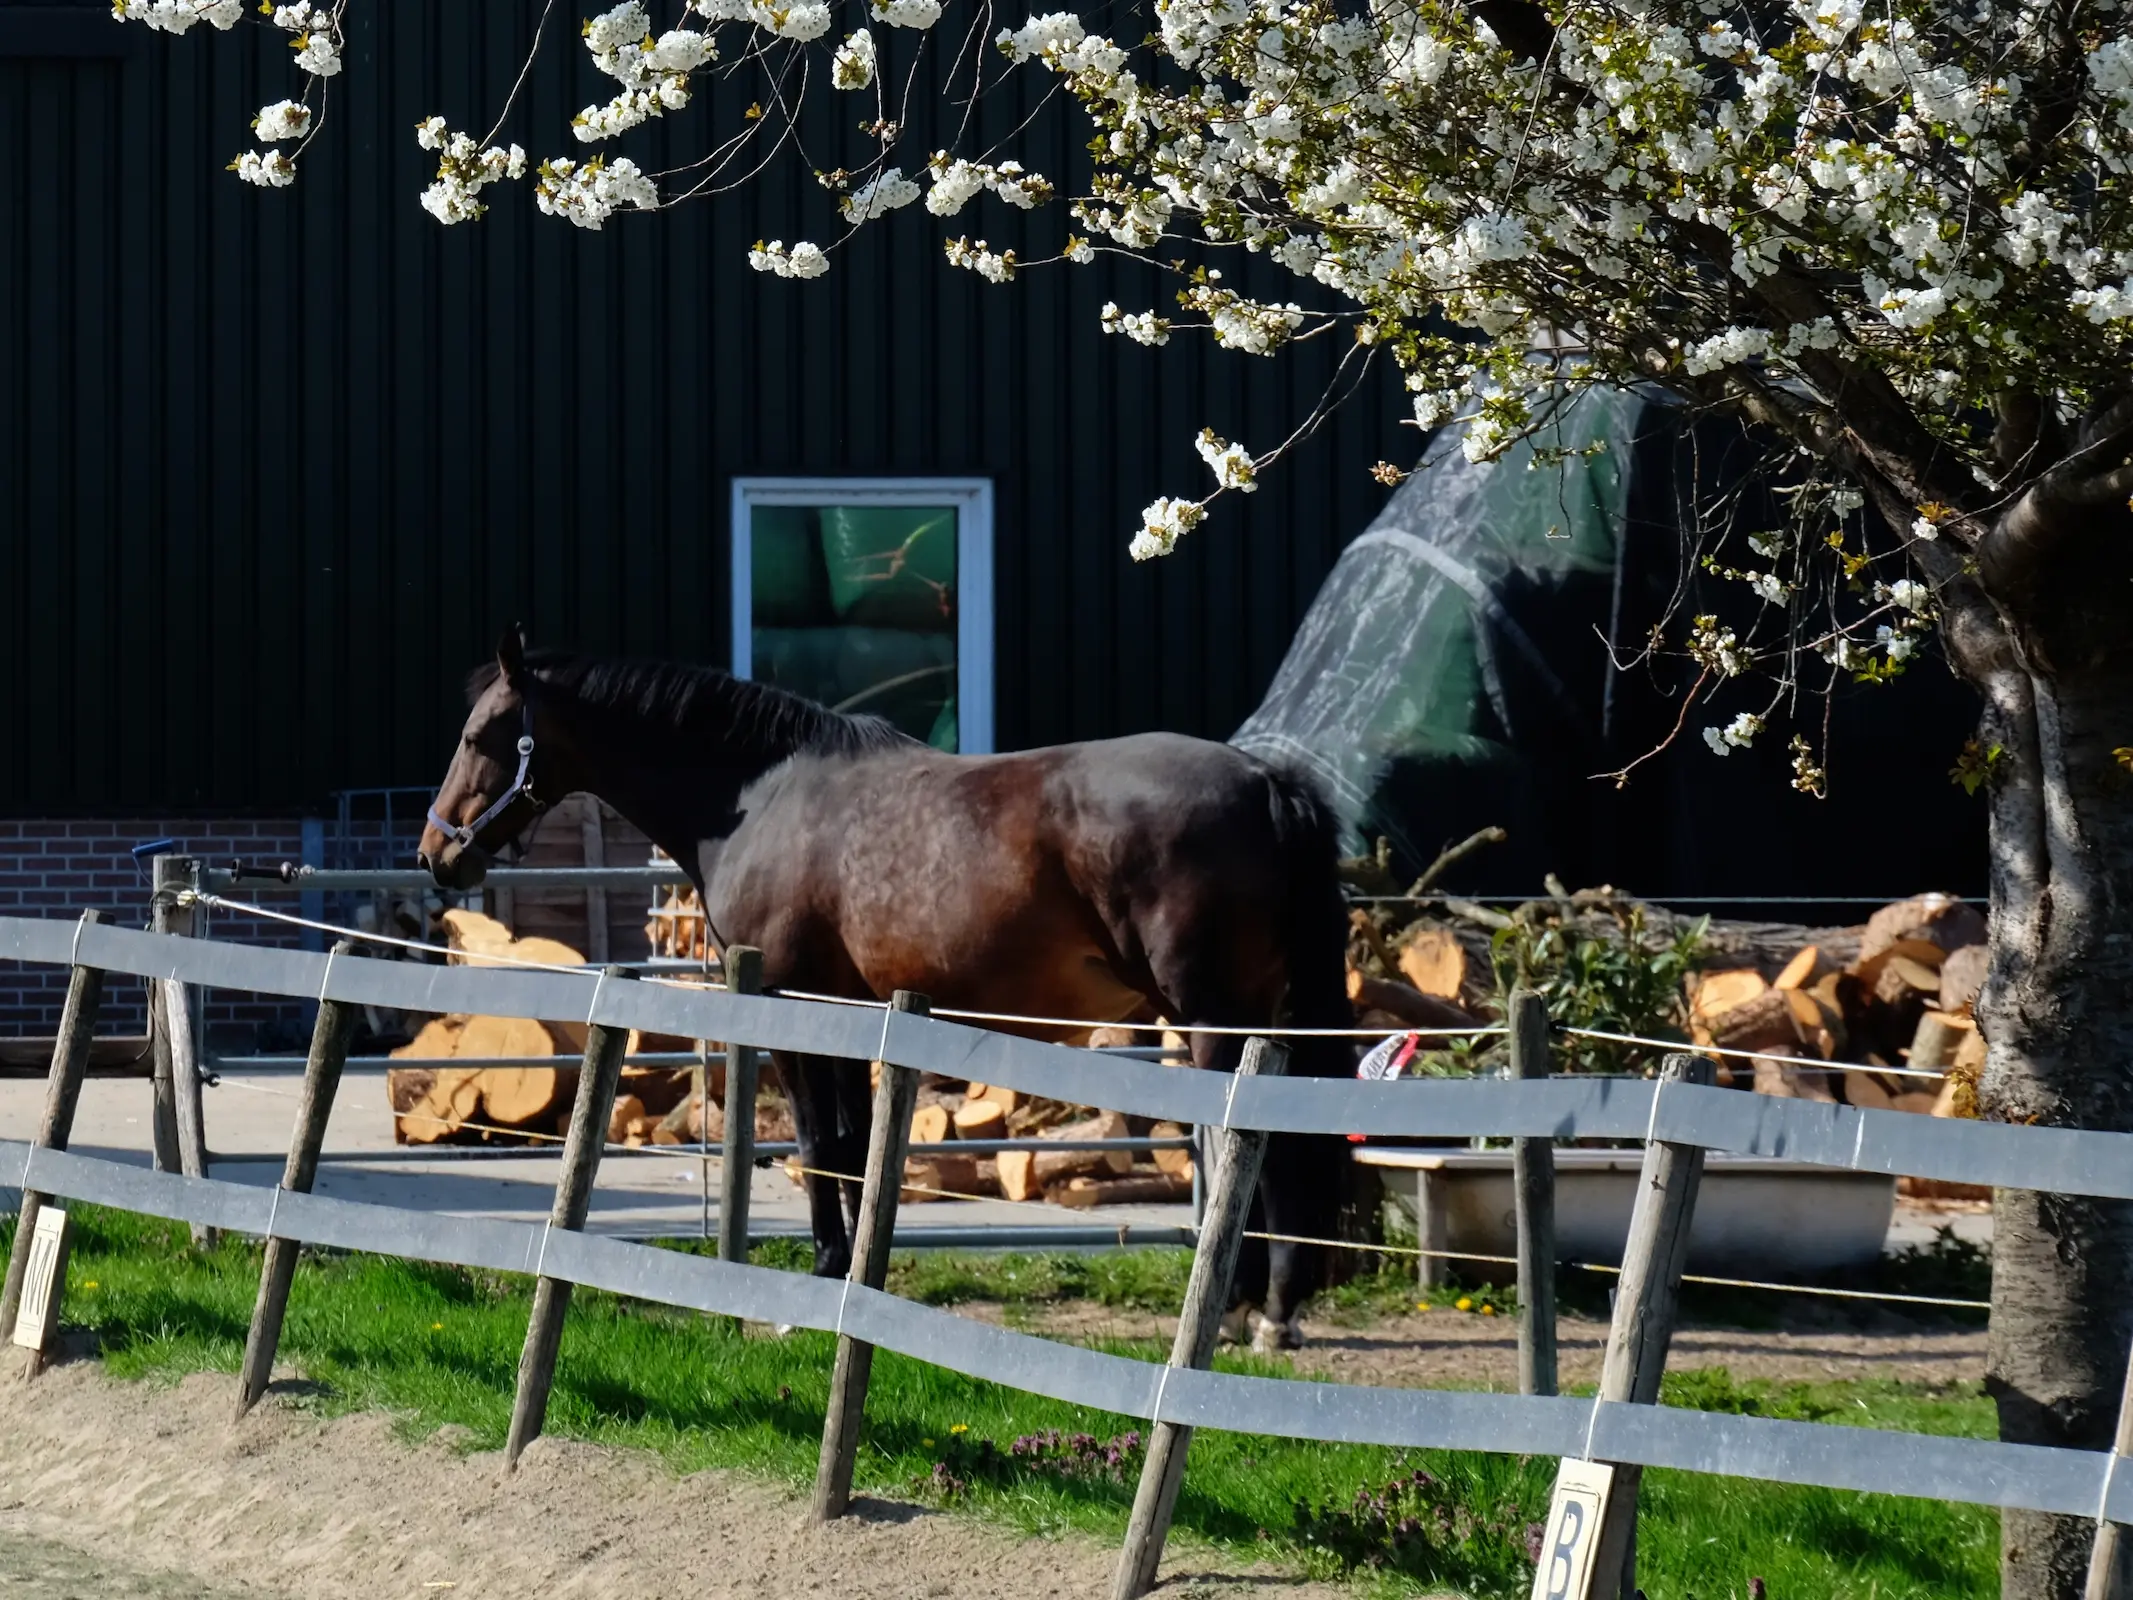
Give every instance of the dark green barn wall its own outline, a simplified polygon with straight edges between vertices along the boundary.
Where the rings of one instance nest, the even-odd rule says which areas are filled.
[[[767,279],[745,265],[752,240],[835,237],[830,200],[792,167],[742,192],[586,233],[535,213],[528,186],[500,186],[483,224],[441,230],[416,205],[433,163],[413,142],[419,117],[485,129],[515,74],[537,4],[357,3],[346,70],[294,190],[260,193],[226,172],[258,107],[296,88],[283,36],[265,28],[171,39],[82,8],[0,6],[0,426],[0,811],[22,815],[144,808],[287,811],[346,786],[432,782],[460,717],[456,684],[506,620],[523,617],[538,643],[724,661],[729,480],[736,474],[975,474],[995,480],[998,740],[1007,748],[1160,727],[1225,737],[1256,702],[1333,555],[1383,503],[1368,466],[1414,451],[1387,373],[1247,500],[1231,496],[1171,560],[1137,568],[1124,553],[1143,504],[1208,482],[1190,441],[1203,424],[1264,451],[1311,411],[1340,352],[1331,340],[1271,362],[1218,351],[1191,334],[1156,352],[1098,332],[1101,303],[1168,309],[1165,285],[1131,264],[1051,268],[998,288],[942,263],[940,240],[958,232],[1053,251],[1071,223],[1057,202],[1026,223],[987,195],[946,224],[915,207],[872,229],[814,284]],[[588,153],[567,138],[569,114],[599,96],[568,5],[508,133],[538,157]],[[621,143],[647,169],[688,158],[760,89],[704,81],[698,107]],[[809,127],[813,165],[852,161],[871,96],[843,96]],[[1078,111],[1044,109],[1023,159],[1056,178],[1087,132]],[[1003,133],[1036,104],[1037,82],[983,106],[984,128]],[[933,146],[916,135],[902,147],[907,171]]]

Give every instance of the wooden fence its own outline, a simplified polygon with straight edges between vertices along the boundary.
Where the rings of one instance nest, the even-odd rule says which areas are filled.
[[[1279,1047],[1258,1041],[1234,1077],[1180,1071],[963,1027],[927,1016],[918,996],[885,1008],[831,1005],[638,981],[621,969],[583,974],[424,966],[366,959],[345,945],[324,956],[72,923],[0,918],[0,959],[71,965],[75,976],[37,1141],[0,1141],[0,1177],[25,1193],[0,1326],[12,1326],[41,1205],[70,1198],[270,1240],[245,1366],[245,1404],[265,1383],[298,1243],[532,1275],[539,1283],[514,1412],[511,1454],[538,1432],[570,1286],[581,1284],[653,1302],[831,1332],[839,1338],[839,1378],[825,1435],[817,1513],[838,1515],[849,1486],[872,1349],[885,1349],[1068,1403],[1149,1420],[1153,1438],[1115,1593],[1126,1600],[1148,1586],[1163,1544],[1191,1429],[1205,1427],[1325,1441],[1541,1455],[1614,1464],[1618,1490],[1594,1595],[1614,1593],[1633,1531],[1635,1472],[1658,1467],[2098,1518],[2100,1549],[2116,1549],[2112,1525],[2133,1521],[2133,1475],[2116,1472],[2120,1454],[1705,1413],[1655,1404],[1703,1151],[1714,1149],[1815,1165],[2133,1199],[2133,1135],[1955,1121],[1750,1095],[1695,1082],[1706,1062],[1673,1056],[1657,1081],[1538,1079],[1374,1083],[1287,1079]],[[1264,1134],[1345,1132],[1546,1138],[1581,1135],[1644,1140],[1645,1166],[1601,1389],[1594,1399],[1379,1388],[1213,1373],[1207,1360]],[[1176,1348],[1166,1366],[1068,1346],[899,1300],[882,1290],[910,1092],[922,1070],[1219,1130],[1210,1204]],[[628,1028],[881,1063],[862,1232],[848,1281],[817,1279],[589,1236],[580,1231]],[[331,1200],[307,1193],[347,1038],[347,1008],[364,1004],[586,1022],[591,1031],[554,1211],[546,1224],[483,1220]],[[104,973],[303,997],[322,1001],[296,1134],[282,1184],[272,1190],[85,1158],[64,1151]]]

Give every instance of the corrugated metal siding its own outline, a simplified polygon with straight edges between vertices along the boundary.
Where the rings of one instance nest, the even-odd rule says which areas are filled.
[[[539,643],[724,660],[727,484],[733,474],[985,474],[996,480],[999,740],[1011,747],[1161,727],[1225,736],[1255,703],[1335,551],[1382,503],[1368,465],[1413,451],[1389,373],[1247,500],[1232,497],[1171,561],[1135,568],[1124,549],[1141,505],[1206,481],[1190,441],[1202,423],[1265,450],[1310,411],[1338,354],[1330,341],[1271,362],[1217,351],[1188,335],[1157,352],[1099,334],[1100,304],[1167,307],[1169,287],[1132,263],[1049,269],[998,288],[942,264],[941,239],[962,232],[1053,252],[1070,221],[1057,203],[1027,223],[985,196],[948,224],[911,210],[867,234],[812,285],[766,279],[745,266],[753,239],[835,236],[830,202],[789,162],[743,192],[585,233],[535,213],[525,186],[505,186],[482,225],[440,230],[415,204],[431,165],[411,134],[424,114],[484,128],[513,78],[538,5],[470,7],[423,0],[354,9],[348,66],[295,189],[261,194],[225,172],[259,106],[295,88],[281,34],[159,36],[109,22],[114,57],[8,54],[35,44],[0,6],[0,384],[0,811],[289,807],[350,785],[432,781],[460,718],[457,682],[507,620],[523,618]],[[549,48],[510,130],[536,156],[566,152],[568,115],[600,93],[576,43],[575,7],[559,7]],[[706,83],[697,108],[622,145],[647,168],[675,164],[739,122],[747,88]],[[872,96],[843,96],[808,125],[815,166],[856,159]],[[1080,113],[1057,103],[1041,112],[1025,160],[1055,176],[1087,135]],[[982,105],[983,128],[1001,135],[1035,107],[1036,82]],[[933,146],[916,135],[902,147],[907,170]]]

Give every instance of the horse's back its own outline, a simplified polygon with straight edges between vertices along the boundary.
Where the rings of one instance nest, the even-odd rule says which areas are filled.
[[[721,854],[713,901],[732,923],[728,936],[786,947],[785,982],[861,987],[878,996],[905,987],[943,1003],[1114,1021],[1146,1012],[1159,940],[1228,917],[1221,937],[1265,946],[1274,933],[1266,917],[1248,914],[1280,893],[1275,778],[1255,759],[1224,745],[1160,732],[997,755],[953,756],[914,745],[850,756],[802,756],[749,794],[746,823]]]

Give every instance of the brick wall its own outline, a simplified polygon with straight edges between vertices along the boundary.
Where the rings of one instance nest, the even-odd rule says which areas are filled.
[[[116,926],[146,927],[148,915],[147,869],[133,861],[129,849],[140,842],[171,837],[182,852],[225,864],[230,858],[274,862],[304,859],[303,818],[212,819],[162,817],[148,818],[0,820],[0,915],[70,919],[94,907]],[[207,996],[206,1021],[210,1041],[221,1048],[278,1047],[304,1038],[307,1010],[300,1002],[219,992]],[[56,1031],[67,981],[63,968],[0,964],[0,1037],[47,1036]],[[145,1031],[145,987],[138,979],[116,978],[106,988],[98,1033],[137,1035]],[[213,919],[212,932],[219,938],[286,946],[305,943],[301,929],[222,912]],[[261,898],[278,909],[299,910],[296,897],[287,894]]]

